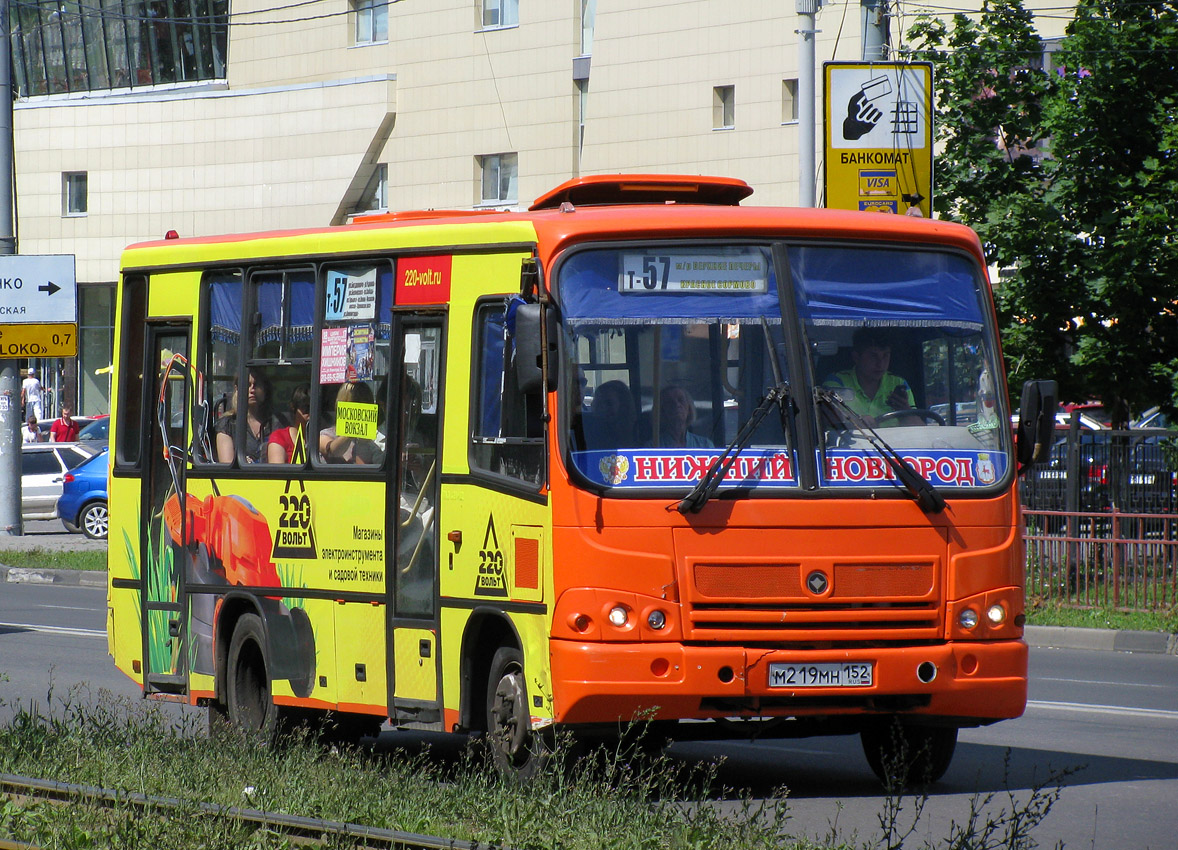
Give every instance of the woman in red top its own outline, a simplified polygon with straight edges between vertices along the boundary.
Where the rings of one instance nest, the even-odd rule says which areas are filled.
[[[270,463],[292,463],[297,444],[303,444],[302,454],[305,459],[305,430],[309,419],[310,399],[309,386],[300,384],[292,392],[290,408],[290,426],[276,429],[271,433],[266,449],[266,460]]]

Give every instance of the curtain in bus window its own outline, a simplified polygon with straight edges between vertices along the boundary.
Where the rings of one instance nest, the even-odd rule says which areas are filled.
[[[502,383],[504,363],[505,338],[504,329],[504,315],[500,312],[489,312],[483,315],[485,320],[482,339],[483,345],[481,368],[480,406],[478,413],[479,432],[475,436],[486,437],[501,437],[502,427],[501,402],[503,390]]]
[[[240,339],[242,285],[240,278],[232,280],[210,282],[210,304],[211,324],[210,331],[214,340],[238,346]]]
[[[298,342],[310,342],[313,337],[315,301],[315,287],[313,278],[308,272],[305,277],[301,275],[291,275],[290,297],[291,301],[290,321],[291,327],[288,332],[287,341],[291,343]]]
[[[984,322],[979,294],[979,280],[975,265],[964,256],[942,252],[868,248],[796,247],[790,249],[790,267],[797,288],[803,319],[816,325],[838,325],[882,323],[895,326],[979,328]]]
[[[262,283],[256,287],[257,311],[262,319],[255,340],[255,346],[259,347],[265,344],[280,341],[283,321],[282,300],[282,285],[280,281]]]
[[[739,323],[742,319],[780,321],[776,282],[768,249],[752,246],[661,246],[585,251],[574,254],[561,266],[559,271],[561,306],[566,321],[571,325],[607,320],[615,324],[681,324],[698,322],[702,315],[716,321]],[[731,262],[757,265],[761,275],[767,275],[767,285],[760,287],[765,291],[723,292],[715,289],[690,292],[662,289],[625,291],[625,269],[648,258],[660,269],[666,264],[670,269],[669,273],[677,282],[692,277],[717,279],[716,265]],[[702,268],[698,273],[685,269],[684,265]]]

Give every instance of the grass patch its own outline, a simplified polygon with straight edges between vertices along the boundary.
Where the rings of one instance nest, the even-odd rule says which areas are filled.
[[[89,571],[102,571],[107,569],[107,554],[105,550],[57,551],[38,547],[26,550],[10,550],[0,549],[0,563],[13,568],[50,569],[63,569]]]
[[[1178,633],[1178,606],[1171,609],[1151,612],[1118,610],[1110,607],[1084,607],[1065,605],[1051,600],[1028,598],[1026,610],[1027,624],[1039,626],[1059,626],[1106,629],[1119,629]]]
[[[569,768],[559,739],[555,758],[529,783],[498,777],[480,750],[443,760],[426,752],[377,755],[362,747],[328,746],[302,729],[271,749],[230,731],[211,741],[192,714],[180,720],[164,706],[74,690],[64,699],[50,698],[51,711],[19,707],[0,731],[0,771],[187,800],[193,814],[100,808],[90,804],[6,803],[0,806],[0,838],[56,848],[141,848],[147,846],[290,848],[289,839],[194,809],[194,802],[259,809],[483,843],[493,847],[640,850],[726,848],[792,850],[864,850],[941,847],[969,850],[1038,846],[1029,837],[1057,801],[1065,774],[1053,776],[1053,784],[1031,789],[1029,799],[1016,800],[1013,793],[992,809],[990,796],[976,796],[965,821],[952,825],[944,843],[928,844],[928,828],[915,829],[925,798],[892,796],[881,815],[879,837],[809,839],[791,835],[785,788],[757,796],[717,785],[715,764],[683,764],[666,756],[637,756],[637,748],[603,748]],[[352,842],[333,839],[326,846],[351,848]]]

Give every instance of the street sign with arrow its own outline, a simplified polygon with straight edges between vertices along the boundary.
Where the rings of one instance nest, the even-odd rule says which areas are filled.
[[[71,357],[77,355],[77,293],[74,255],[1,255],[0,260],[0,358],[53,357]]]

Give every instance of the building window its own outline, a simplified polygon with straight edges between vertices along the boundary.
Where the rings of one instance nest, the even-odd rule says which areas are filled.
[[[388,210],[388,187],[387,164],[381,163],[375,166],[371,177],[355,209],[356,213],[377,212],[383,212]]]
[[[734,86],[718,86],[713,89],[713,129],[732,129],[734,125]]]
[[[589,84],[588,80],[578,80],[576,83],[579,109],[578,136],[578,169],[579,171],[582,156],[585,132],[586,119]]]
[[[490,28],[514,26],[518,25],[518,0],[482,0],[482,28]]]
[[[226,60],[228,49],[229,0],[105,0],[96,4],[56,2],[12,4],[11,14],[13,83],[20,97],[142,87],[226,78]]]
[[[115,288],[113,284],[78,286],[77,294],[79,319],[78,364],[76,381],[77,401],[75,411],[90,415],[110,412],[113,342],[113,331],[116,319],[115,302]],[[62,399],[70,399],[70,395],[63,395]]]
[[[492,206],[512,204],[516,203],[518,196],[517,182],[518,178],[518,156],[515,152],[483,156],[478,159],[481,172],[481,188],[479,204]]]
[[[596,0],[581,0],[581,55],[591,55],[595,23]]]
[[[388,7],[387,0],[352,0],[352,4],[355,14],[355,42],[357,45],[388,42]]]
[[[87,172],[68,172],[63,174],[63,216],[86,216],[88,209]]]
[[[782,123],[789,123],[798,121],[797,102],[797,79],[788,79],[782,81]]]

